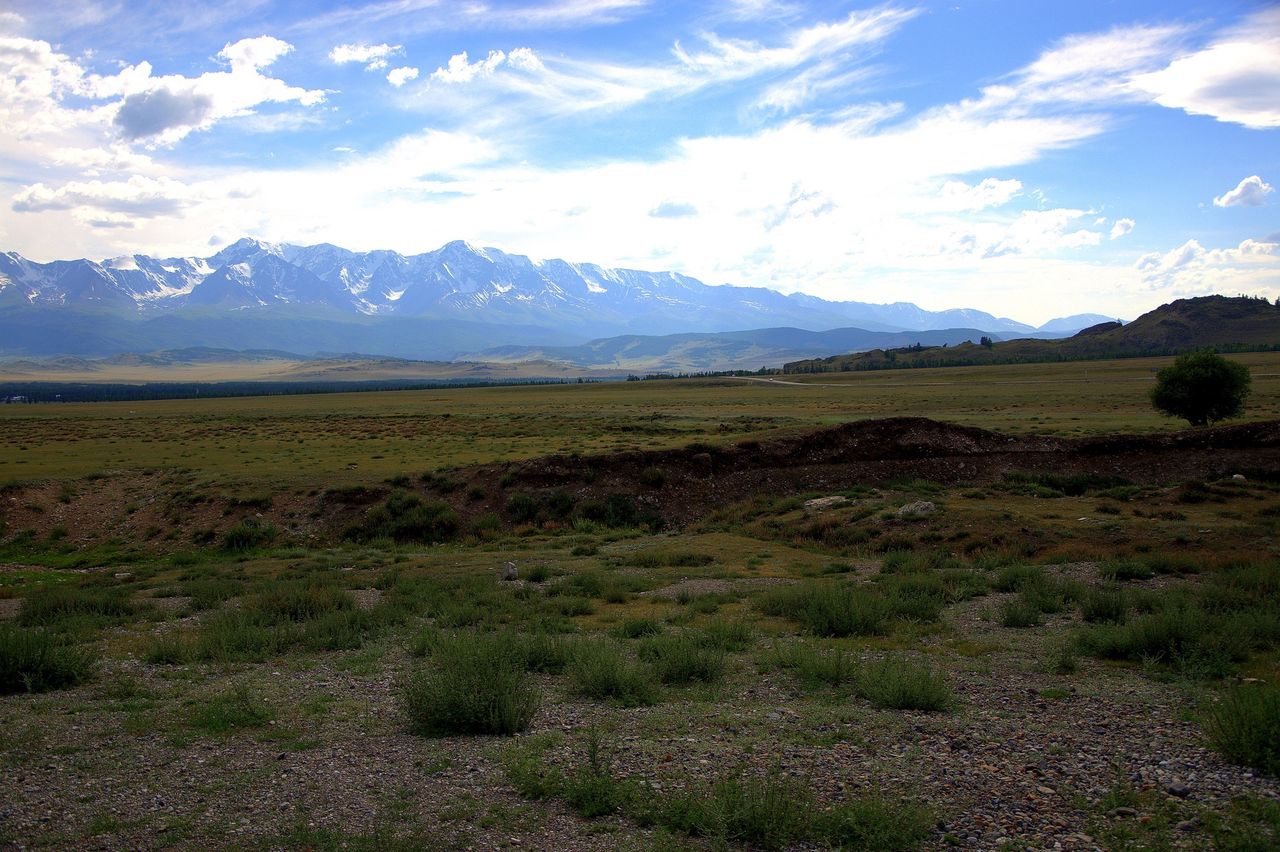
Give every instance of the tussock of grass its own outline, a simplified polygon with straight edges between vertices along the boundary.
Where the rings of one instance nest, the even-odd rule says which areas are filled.
[[[254,695],[246,685],[241,684],[232,689],[199,702],[189,718],[191,726],[206,733],[215,735],[226,734],[241,728],[255,728],[265,726],[274,716],[272,709]]]
[[[776,587],[760,595],[755,602],[756,608],[767,615],[787,618],[800,622],[806,630],[816,635],[833,637],[879,635],[887,633],[893,612],[888,600],[874,591],[851,585],[822,585],[811,583],[801,583],[791,586]]]
[[[53,637],[37,631],[0,625],[0,695],[27,692],[43,692],[77,685],[91,679],[95,668],[95,659],[91,653],[82,649],[57,642]]]
[[[442,635],[433,645],[429,665],[415,672],[403,686],[403,702],[410,730],[421,735],[436,737],[458,734],[485,734],[510,735],[526,729],[541,702],[539,692],[525,671],[525,660],[503,635],[472,633]]]
[[[949,709],[955,701],[944,676],[939,672],[927,666],[902,660],[887,660],[869,666],[862,671],[857,680],[857,693],[881,708],[926,711],[943,711]]]

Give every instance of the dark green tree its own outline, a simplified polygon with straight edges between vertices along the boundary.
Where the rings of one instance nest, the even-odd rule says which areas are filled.
[[[1155,386],[1150,393],[1152,404],[1166,415],[1184,418],[1193,426],[1200,426],[1237,416],[1242,412],[1244,401],[1250,392],[1251,378],[1248,370],[1243,364],[1225,359],[1210,349],[1180,355],[1172,365],[1158,371]]]

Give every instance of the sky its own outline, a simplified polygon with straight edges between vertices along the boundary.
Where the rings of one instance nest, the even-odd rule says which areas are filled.
[[[642,0],[373,0],[366,2],[6,0],[0,18],[0,248],[40,261],[122,255],[207,256],[239,238],[419,253],[456,239],[532,256],[689,274],[701,280],[868,302],[912,301],[930,310],[969,306],[1033,323],[1084,311],[1129,319],[1171,299],[1210,294],[1280,295],[1280,4],[1223,0],[959,0],[868,4],[761,0],[667,3]]]

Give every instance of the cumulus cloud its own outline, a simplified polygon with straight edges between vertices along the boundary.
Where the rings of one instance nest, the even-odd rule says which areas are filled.
[[[1265,182],[1257,174],[1242,179],[1235,188],[1213,199],[1214,206],[1226,208],[1236,206],[1262,206],[1265,202],[1266,196],[1273,192],[1274,188]]]
[[[406,67],[393,68],[387,75],[387,81],[394,87],[398,88],[419,77],[419,69],[415,67]]]
[[[1180,246],[1164,253],[1155,252],[1142,256],[1135,265],[1144,284],[1151,290],[1167,290],[1177,295],[1190,296],[1213,292],[1267,292],[1273,295],[1280,290],[1280,242],[1246,239],[1236,246],[1209,250],[1192,238]]]
[[[1109,238],[1112,240],[1118,239],[1132,232],[1136,224],[1135,220],[1131,218],[1122,218],[1115,221],[1109,233]]]
[[[1165,67],[1133,78],[1133,85],[1161,105],[1253,128],[1280,128],[1280,59],[1280,7],[1273,7],[1256,13],[1239,26],[1224,31],[1204,48],[1176,58]]]

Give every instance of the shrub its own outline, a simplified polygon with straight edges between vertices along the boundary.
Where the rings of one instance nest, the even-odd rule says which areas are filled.
[[[639,482],[646,487],[655,488],[660,488],[665,482],[665,475],[661,469],[653,466],[643,468],[639,475]]]
[[[224,550],[235,552],[245,552],[269,544],[279,532],[274,525],[262,522],[256,518],[247,518],[229,529],[223,537],[222,546]]]
[[[0,625],[0,695],[24,692],[41,692],[78,685],[93,677],[95,661],[90,652],[56,642],[54,638],[40,632]]]
[[[404,707],[412,733],[435,737],[457,734],[487,734],[510,735],[527,728],[540,702],[538,690],[524,670],[525,662],[504,636],[468,633],[442,637],[432,646],[431,665],[411,676],[403,688]]]
[[[942,674],[924,665],[910,663],[903,660],[889,660],[867,667],[859,676],[856,684],[857,694],[881,708],[929,711],[942,711],[948,709],[953,703],[951,690]]]
[[[1036,607],[1020,597],[1006,601],[1001,607],[1001,625],[1007,628],[1021,629],[1038,626],[1041,622],[1041,611]]]
[[[539,515],[539,503],[532,495],[522,493],[513,495],[509,498],[506,504],[506,511],[514,523],[518,524],[535,522]]]
[[[434,543],[453,539],[459,532],[460,524],[457,514],[448,503],[438,500],[426,502],[416,495],[403,491],[394,491],[384,504],[368,512],[363,524],[350,527],[345,534],[346,538],[362,541],[381,539],[391,539],[398,542]]]
[[[625,706],[641,706],[653,704],[658,700],[657,690],[648,672],[628,659],[621,649],[611,643],[600,641],[584,642],[577,644],[569,660],[566,670],[573,690],[580,695],[600,700],[611,699]]]
[[[1252,767],[1272,775],[1280,775],[1280,688],[1268,685],[1243,685],[1232,689],[1207,715],[1205,726],[1213,747],[1227,760],[1236,764]]]
[[[717,681],[722,677],[725,666],[725,656],[723,651],[703,646],[691,637],[683,635],[669,635],[646,638],[639,647],[639,657],[648,662],[660,682],[669,685],[683,685],[698,681],[708,683]]]

